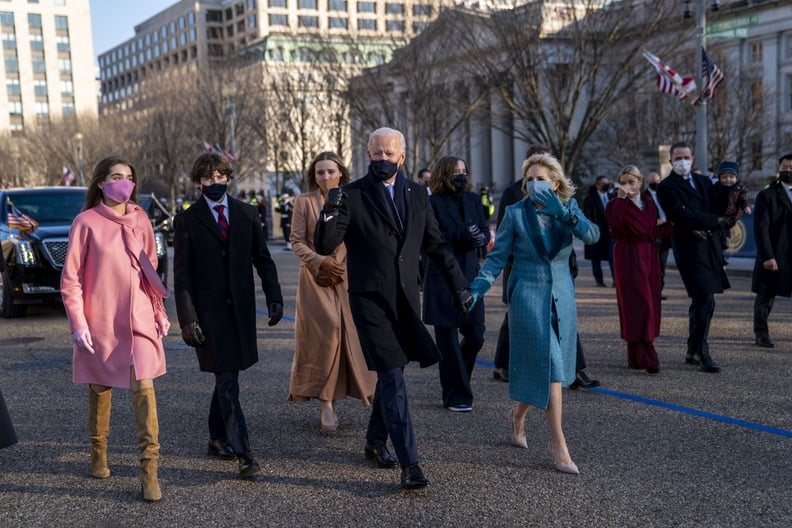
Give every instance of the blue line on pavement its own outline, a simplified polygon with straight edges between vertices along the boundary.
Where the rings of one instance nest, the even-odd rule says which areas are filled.
[[[586,389],[586,390],[654,406],[664,408],[698,416],[725,423],[735,425],[782,436],[792,438],[792,431],[780,429],[742,420],[682,406],[667,403],[643,397],[601,388]],[[483,366],[493,368],[494,364],[477,359],[476,363]]]

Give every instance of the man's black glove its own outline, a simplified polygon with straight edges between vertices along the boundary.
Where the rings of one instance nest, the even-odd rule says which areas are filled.
[[[469,224],[467,228],[471,238],[471,242],[474,248],[477,248],[485,246],[489,240],[488,236],[483,233],[477,225],[473,224]]]
[[[717,228],[720,230],[728,230],[732,228],[736,223],[737,219],[737,215],[731,215],[727,216],[719,217],[717,221]]]
[[[337,215],[343,201],[347,196],[346,192],[341,187],[336,187],[329,190],[323,209],[326,216],[333,216]]]
[[[277,302],[273,302],[268,305],[269,318],[268,326],[273,326],[277,324],[281,319],[283,315],[283,305]]]
[[[468,288],[463,288],[456,291],[454,295],[454,302],[455,308],[465,316],[468,314],[469,310],[473,304],[474,300]]]
[[[181,327],[183,341],[189,346],[194,347],[198,347],[205,342],[205,337],[198,322],[192,322],[186,324]]]

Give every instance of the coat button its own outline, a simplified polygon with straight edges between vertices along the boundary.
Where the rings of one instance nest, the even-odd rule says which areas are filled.
[[[402,264],[405,260],[403,256],[400,256],[399,258],[399,262],[402,262]]]
[[[405,282],[401,282],[402,289],[403,288],[407,289],[406,288],[406,284]]]

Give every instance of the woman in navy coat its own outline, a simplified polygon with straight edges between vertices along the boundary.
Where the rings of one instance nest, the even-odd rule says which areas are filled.
[[[569,455],[561,425],[562,411],[562,386],[569,386],[575,378],[576,335],[577,331],[574,283],[568,265],[574,235],[588,245],[598,241],[599,228],[584,216],[573,196],[575,188],[565,176],[559,162],[550,155],[534,155],[525,161],[522,169],[524,188],[528,198],[508,207],[498,231],[493,249],[470,289],[475,299],[480,299],[491,286],[512,254],[514,260],[507,291],[508,307],[510,318],[510,347],[509,394],[518,403],[509,416],[513,444],[528,448],[524,430],[524,420],[531,406],[544,409],[551,435],[550,454],[558,471],[577,474],[578,470]]]
[[[444,407],[455,412],[467,412],[472,410],[472,394],[470,380],[477,355],[484,342],[484,304],[479,302],[465,317],[453,305],[454,295],[436,264],[426,258],[426,271],[424,279],[423,321],[434,326],[436,342],[442,356],[439,365],[440,380]],[[432,171],[430,204],[444,238],[452,247],[454,255],[467,281],[471,281],[479,270],[478,248],[485,247],[489,240],[489,232],[479,195],[471,192],[469,167],[463,159],[447,155],[439,161]]]

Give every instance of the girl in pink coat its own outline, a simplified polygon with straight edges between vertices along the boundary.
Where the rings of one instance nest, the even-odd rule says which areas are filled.
[[[157,261],[153,231],[147,214],[136,203],[136,175],[134,167],[123,159],[112,157],[100,161],[94,168],[83,211],[75,218],[70,231],[68,250],[61,278],[61,291],[73,338],[73,379],[75,383],[88,384],[88,427],[91,444],[91,472],[95,478],[107,478],[110,474],[106,458],[112,387],[131,388],[140,451],[140,474],[143,496],[146,501],[157,501],[162,497],[157,478],[157,466],[159,454],[158,425],[153,379],[165,373],[165,358],[161,338],[166,335],[170,326],[162,299],[168,295],[154,268]]]

